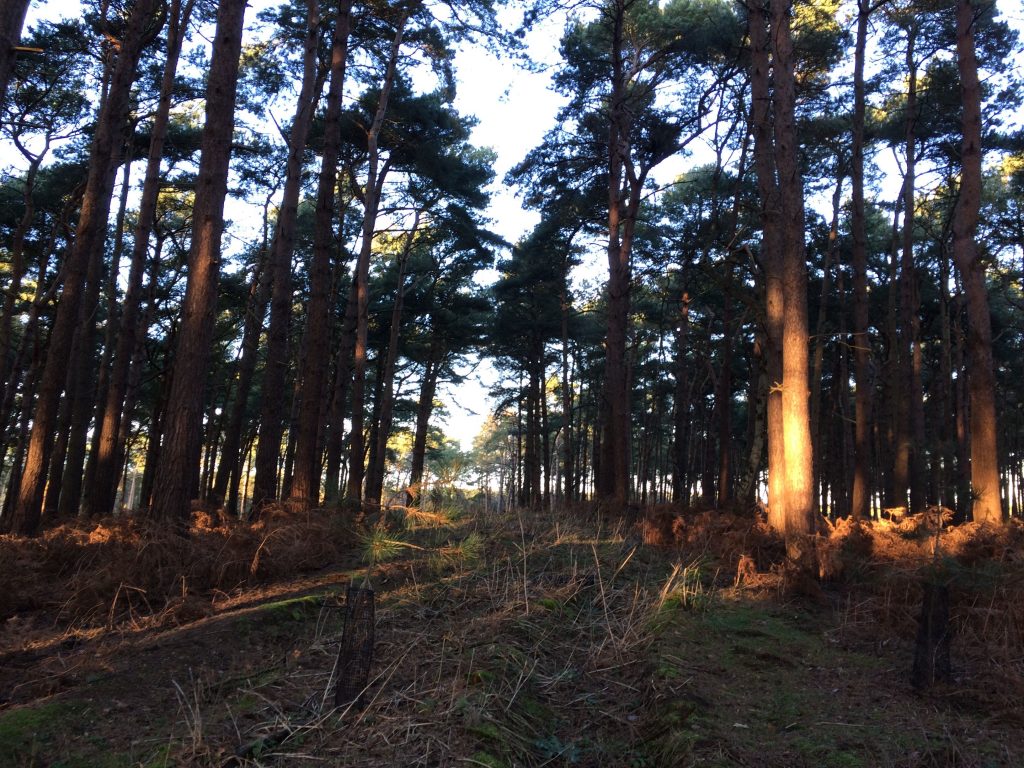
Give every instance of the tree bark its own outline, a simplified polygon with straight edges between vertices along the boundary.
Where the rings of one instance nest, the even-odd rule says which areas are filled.
[[[155,221],[160,185],[160,167],[168,129],[172,95],[179,56],[195,0],[171,0],[166,58],[157,108],[154,116],[145,174],[135,229],[126,291],[122,307],[103,415],[98,425],[92,446],[93,476],[85,491],[85,514],[93,517],[113,511],[119,462],[116,461],[116,445],[121,423],[130,368],[139,335],[139,317],[143,294],[143,278],[146,270],[148,245]]]
[[[245,6],[245,0],[222,0],[218,6],[217,23],[208,82],[200,164],[193,213],[193,228],[186,290],[167,406],[160,465],[156,476],[152,512],[155,518],[174,523],[183,529],[190,516],[190,501],[198,491],[198,471],[206,370],[212,343],[220,265],[224,202],[226,197]]]
[[[378,141],[387,111],[390,94],[396,77],[400,49],[408,16],[406,12],[398,20],[373,121],[367,132],[368,170],[363,200],[364,212],[361,234],[361,245],[355,272],[356,326],[353,366],[349,463],[349,473],[346,497],[351,504],[358,505],[361,499],[364,475],[365,449],[364,425],[365,417],[365,377],[367,360],[368,310],[368,287],[369,267],[381,194],[389,166],[387,160],[381,165]]]
[[[900,292],[899,363],[902,394],[897,401],[897,440],[894,478],[900,506],[907,505],[911,512],[920,510],[925,504],[923,463],[924,437],[923,394],[921,375],[920,326],[920,297],[913,252],[915,217],[918,100],[917,87],[918,72],[915,57],[917,30],[912,22],[908,28],[906,60],[908,79],[905,131],[906,174],[903,189],[903,223],[900,268]]]
[[[953,257],[962,278],[967,305],[968,333],[968,381],[970,404],[970,457],[972,513],[976,523],[1002,524],[997,443],[997,416],[995,382],[992,354],[992,335],[985,276],[985,267],[975,241],[982,189],[981,157],[981,94],[974,38],[975,9],[969,0],[958,0],[956,8],[957,57],[963,110],[962,117],[961,183],[954,213],[953,238]]]
[[[88,175],[73,246],[65,265],[64,285],[50,337],[47,359],[40,386],[18,498],[13,509],[13,530],[17,533],[33,536],[38,530],[59,401],[64,387],[67,362],[71,348],[90,261],[94,252],[103,245],[117,165],[117,154],[122,144],[130,106],[130,93],[141,52],[152,37],[150,27],[160,2],[156,0],[140,0],[133,7],[118,53],[107,97],[102,103],[90,155]]]
[[[780,195],[782,203],[783,239],[782,283],[784,292],[782,409],[785,463],[786,523],[784,528],[790,556],[798,555],[800,538],[814,532],[816,527],[813,506],[812,438],[810,432],[808,378],[809,372],[807,293],[807,269],[805,253],[803,187],[798,156],[799,150],[795,120],[795,60],[790,32],[791,2],[774,2],[772,6],[772,29],[774,64],[774,132]]]
[[[288,341],[292,309],[292,260],[295,242],[295,232],[301,188],[303,156],[317,101],[316,74],[319,17],[316,0],[307,0],[306,33],[304,43],[303,74],[294,119],[289,137],[284,189],[268,266],[272,281],[272,291],[259,437],[256,456],[256,478],[254,488],[254,509],[258,515],[264,506],[278,497],[278,461],[282,437],[287,373],[289,365]]]
[[[627,96],[623,57],[625,2],[619,0],[614,4],[611,59],[613,72],[609,100],[608,171],[608,266],[604,380],[600,404],[602,431],[600,464],[595,469],[597,496],[617,511],[624,509],[629,497],[629,456],[630,414],[626,353],[631,287],[631,251],[635,209],[622,195],[623,172],[630,159],[628,145],[629,114],[625,103]]]
[[[766,314],[764,356],[769,385],[766,406],[768,449],[768,523],[777,530],[784,531],[786,518],[785,461],[782,403],[783,363],[783,333],[782,232],[783,223],[779,188],[777,183],[771,118],[772,100],[769,85],[769,42],[765,9],[758,1],[749,8],[749,33],[751,44],[751,127],[754,137],[754,164],[760,197],[762,233],[760,259],[763,276]]]
[[[330,85],[328,92],[323,152],[318,184],[314,229],[313,257],[310,272],[310,294],[305,335],[306,354],[302,359],[298,376],[299,386],[296,396],[299,402],[295,464],[291,494],[292,499],[307,504],[319,502],[320,484],[320,454],[318,450],[322,419],[322,406],[328,359],[325,353],[329,346],[329,295],[331,291],[331,256],[334,246],[335,191],[341,143],[341,108],[350,33],[352,0],[341,0],[333,34]]]
[[[851,226],[852,244],[851,263],[853,278],[853,323],[852,344],[854,351],[854,377],[856,382],[854,463],[851,514],[856,520],[870,516],[870,499],[873,489],[870,479],[872,455],[871,450],[872,397],[873,385],[870,379],[871,340],[869,336],[866,219],[864,193],[865,89],[864,71],[867,31],[870,9],[870,0],[858,0],[858,11],[854,71],[854,107],[851,167],[852,197]]]

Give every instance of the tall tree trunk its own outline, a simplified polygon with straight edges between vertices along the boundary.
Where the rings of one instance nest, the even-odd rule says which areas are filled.
[[[256,479],[254,489],[254,509],[258,515],[263,506],[277,498],[278,480],[277,471],[283,427],[286,383],[289,360],[288,342],[292,309],[292,258],[294,253],[295,233],[302,178],[302,162],[317,99],[316,59],[319,19],[316,0],[307,0],[306,35],[304,41],[303,75],[292,128],[288,138],[288,154],[283,195],[268,266],[273,282],[262,397],[261,419],[256,457]]]
[[[64,285],[50,337],[47,359],[40,386],[18,498],[13,510],[13,531],[32,536],[38,529],[58,407],[65,380],[67,362],[71,348],[90,261],[94,252],[103,246],[117,166],[117,153],[122,144],[130,106],[130,92],[143,47],[156,35],[154,15],[160,4],[159,0],[139,0],[133,7],[119,49],[107,97],[102,103],[90,155],[88,176],[73,247],[65,264]]]
[[[166,411],[167,415],[152,509],[155,518],[185,526],[190,514],[190,501],[198,491],[198,472],[206,371],[211,350],[220,266],[224,202],[226,197],[244,16],[246,0],[220,0],[212,57],[209,74],[200,164],[193,213],[193,230],[188,265],[188,277]]]
[[[963,140],[961,154],[961,183],[954,214],[953,239],[953,257],[962,278],[967,305],[968,333],[968,381],[970,401],[970,457],[972,510],[974,521],[987,524],[1001,524],[1003,517],[1000,502],[994,367],[992,357],[992,335],[984,268],[975,240],[982,191],[981,156],[981,95],[974,39],[975,8],[969,0],[958,0],[956,8],[957,60],[961,86]]]
[[[776,179],[775,153],[771,113],[769,42],[765,9],[760,2],[754,2],[749,9],[749,31],[751,47],[751,127],[754,137],[754,164],[760,197],[762,233],[760,260],[763,274],[766,311],[764,357],[769,384],[766,408],[768,447],[768,523],[779,532],[785,530],[786,512],[784,429],[782,405],[783,365],[783,329],[784,297],[782,273],[783,262],[782,211],[779,188]]]
[[[803,188],[798,156],[799,150],[795,120],[795,60],[790,32],[791,2],[774,2],[772,6],[772,31],[774,68],[774,133],[783,227],[782,282],[784,292],[782,405],[785,464],[786,521],[784,526],[790,556],[808,554],[800,551],[800,538],[816,531],[813,503],[812,440],[810,431],[808,382],[809,374],[809,349],[807,299],[807,267],[805,254]]]
[[[93,441],[90,460],[93,466],[92,481],[87,484],[85,496],[85,514],[92,516],[106,514],[113,510],[119,462],[115,455],[131,362],[139,335],[139,316],[143,295],[143,277],[146,271],[148,244],[154,226],[160,186],[160,166],[167,134],[174,81],[184,36],[195,0],[172,0],[168,16],[169,22],[166,57],[157,108],[154,116],[145,174],[134,235],[127,286],[119,320],[117,338],[103,411]]]
[[[629,459],[630,413],[626,351],[630,305],[632,224],[629,208],[623,199],[623,174],[627,164],[632,162],[628,145],[629,114],[625,103],[627,98],[625,65],[623,58],[625,2],[618,0],[614,5],[611,59],[612,77],[609,101],[608,176],[608,234],[607,327],[605,341],[605,372],[600,404],[602,430],[601,443],[601,461],[595,469],[596,490],[598,497],[618,512],[625,508],[629,494]]]
[[[330,84],[327,96],[322,160],[318,182],[314,229],[313,255],[310,271],[310,293],[304,342],[307,352],[300,362],[298,377],[299,388],[296,394],[299,405],[297,425],[295,466],[291,491],[291,499],[308,504],[319,502],[320,484],[320,455],[319,448],[328,357],[320,352],[328,348],[329,326],[329,295],[331,291],[331,255],[335,246],[333,223],[335,212],[335,193],[338,163],[341,147],[341,109],[351,23],[352,0],[341,0],[338,5],[338,15],[333,33]]]
[[[903,224],[900,269],[900,289],[899,366],[902,393],[897,403],[897,450],[894,474],[900,506],[908,505],[909,510],[916,511],[924,507],[924,482],[923,459],[924,441],[923,396],[921,377],[919,291],[913,254],[915,217],[918,98],[917,89],[916,28],[912,23],[908,28],[906,59],[908,79],[905,131],[906,174],[903,189]]]
[[[363,199],[364,213],[361,234],[361,245],[355,271],[356,322],[351,407],[351,422],[348,483],[346,497],[349,502],[357,505],[361,500],[364,475],[365,447],[364,427],[365,415],[365,378],[367,358],[368,312],[368,290],[369,268],[379,204],[390,161],[381,164],[378,144],[380,132],[387,112],[389,98],[397,73],[399,55],[408,15],[404,12],[397,24],[373,121],[367,131],[368,172]]]
[[[870,516],[870,499],[873,489],[871,482],[871,447],[872,397],[873,385],[870,378],[871,343],[868,331],[867,245],[864,191],[865,88],[864,74],[867,28],[870,11],[870,0],[858,0],[858,15],[855,52],[854,77],[854,107],[851,167],[852,197],[851,225],[852,243],[851,263],[853,276],[853,323],[852,344],[854,351],[854,376],[856,384],[854,465],[851,507],[851,514],[856,520]]]

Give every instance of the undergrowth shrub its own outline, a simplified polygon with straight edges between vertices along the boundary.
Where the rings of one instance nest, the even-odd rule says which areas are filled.
[[[17,612],[35,609],[56,610],[58,623],[70,627],[107,626],[173,611],[195,614],[197,598],[320,568],[337,561],[350,550],[353,537],[327,510],[298,514],[273,509],[259,521],[253,524],[217,520],[203,511],[193,515],[187,538],[145,519],[123,517],[67,523],[48,530],[35,539],[0,536],[0,601],[0,621]]]

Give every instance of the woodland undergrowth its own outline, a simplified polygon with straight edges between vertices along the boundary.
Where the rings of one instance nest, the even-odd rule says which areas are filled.
[[[757,514],[663,506],[635,513],[632,519],[609,519],[593,509],[487,512],[477,509],[394,509],[352,532],[329,510],[297,515],[281,508],[256,525],[216,521],[199,513],[185,539],[131,518],[62,526],[35,540],[0,538],[0,579],[12,587],[0,594],[4,619],[43,609],[82,632],[150,624],[183,624],[212,612],[217,596],[325,566],[363,563],[353,580],[377,589],[377,640],[363,707],[331,707],[343,594],[328,590],[310,615],[285,605],[281,627],[271,616],[264,656],[278,662],[228,677],[211,668],[167,690],[167,700],[178,703],[169,734],[147,734],[151,741],[171,745],[162,765],[291,765],[301,758],[351,766],[402,765],[564,766],[789,765],[1012,765],[1024,694],[1024,527],[1017,520],[998,530],[971,524],[949,527],[942,509],[904,519],[826,524],[815,544],[819,571],[811,574],[786,562],[784,544]],[[912,692],[906,678],[925,582],[949,586],[955,679],[924,694]],[[241,636],[251,651],[255,630],[247,624]]]

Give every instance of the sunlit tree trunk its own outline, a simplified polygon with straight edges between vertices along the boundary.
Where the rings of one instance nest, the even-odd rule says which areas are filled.
[[[219,5],[212,58],[209,72],[200,164],[196,187],[188,276],[168,398],[159,467],[156,475],[152,511],[155,518],[182,525],[187,522],[190,512],[190,501],[197,494],[205,378],[212,343],[221,256],[221,240],[224,224],[223,211],[227,187],[245,6],[245,0],[222,0]]]
[[[155,13],[160,3],[156,0],[140,0],[133,7],[117,56],[107,97],[102,103],[90,154],[88,175],[73,246],[64,267],[64,284],[49,341],[46,364],[42,375],[19,493],[12,514],[13,531],[22,534],[34,534],[38,529],[60,398],[66,379],[65,375],[90,261],[95,251],[103,246],[117,166],[117,155],[122,143],[130,107],[130,92],[143,47],[155,36]]]
[[[774,133],[783,229],[782,281],[784,293],[782,406],[785,459],[786,537],[791,556],[798,553],[800,538],[815,531],[813,504],[812,440],[810,431],[808,379],[809,375],[809,351],[807,293],[807,267],[805,253],[803,187],[798,155],[799,151],[795,118],[795,60],[790,32],[791,2],[773,2],[771,19],[774,61]]]
[[[786,517],[785,462],[782,410],[783,289],[782,278],[782,213],[776,174],[771,115],[769,44],[765,9],[758,1],[749,7],[749,32],[751,48],[751,127],[754,138],[754,165],[760,197],[762,233],[760,248],[760,261],[763,275],[766,312],[764,358],[769,383],[766,407],[768,454],[768,523],[778,531],[784,530]]]
[[[982,184],[981,161],[981,94],[974,40],[975,8],[969,0],[958,0],[956,8],[957,60],[961,87],[963,140],[961,154],[961,183],[954,214],[953,239],[953,257],[962,278],[967,305],[968,333],[968,382],[970,402],[970,456],[972,509],[974,521],[989,524],[1000,524],[1003,518],[1000,500],[994,370],[992,356],[992,335],[984,268],[975,239],[980,207]]]

